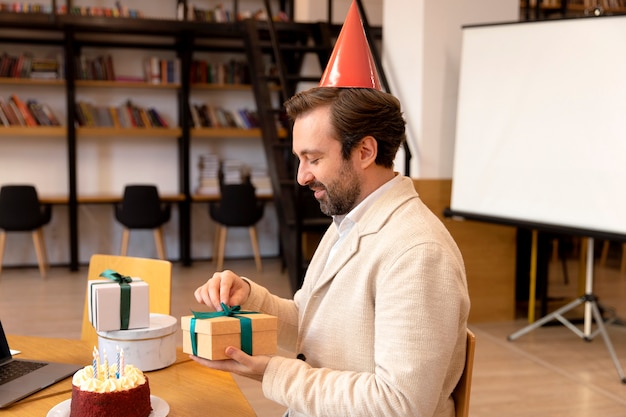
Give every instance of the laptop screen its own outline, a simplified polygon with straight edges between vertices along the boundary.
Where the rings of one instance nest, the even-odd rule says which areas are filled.
[[[6,336],[2,327],[2,323],[0,320],[0,364],[5,362],[11,359],[12,357]]]

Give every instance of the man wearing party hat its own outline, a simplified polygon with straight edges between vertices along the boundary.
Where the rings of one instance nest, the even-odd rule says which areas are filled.
[[[411,180],[393,171],[393,160],[405,137],[405,124],[398,99],[382,91],[357,8],[353,2],[319,86],[296,95],[284,105],[293,121],[293,152],[299,158],[298,182],[312,190],[324,213],[333,217],[333,222],[323,237],[312,259],[301,288],[291,300],[279,298],[251,280],[229,271],[218,272],[194,293],[197,301],[221,310],[220,302],[274,315],[279,318],[279,341],[282,347],[294,352],[295,359],[278,356],[250,356],[231,346],[225,350],[231,361],[211,361],[192,357],[203,365],[244,375],[262,381],[264,396],[289,408],[287,416],[388,416],[453,417],[455,410],[451,394],[463,370],[469,302],[463,260],[455,243],[443,225],[418,197]]]

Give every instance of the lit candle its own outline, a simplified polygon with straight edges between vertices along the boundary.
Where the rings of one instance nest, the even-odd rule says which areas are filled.
[[[116,368],[117,366],[116,373],[116,379],[119,379],[120,377],[120,366],[121,362],[120,361],[120,351],[119,346],[116,346]]]

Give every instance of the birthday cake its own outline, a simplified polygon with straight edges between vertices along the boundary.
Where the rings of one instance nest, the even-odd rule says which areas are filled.
[[[114,364],[109,367],[107,363],[101,365],[95,363],[79,370],[74,374],[72,382],[72,393],[69,417],[148,417],[152,410],[150,399],[150,391],[148,379],[141,370],[132,365],[123,365]]]

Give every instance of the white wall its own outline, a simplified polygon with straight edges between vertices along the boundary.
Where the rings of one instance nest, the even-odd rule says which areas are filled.
[[[386,0],[383,9],[383,62],[392,91],[402,102],[406,116],[409,145],[413,156],[410,176],[424,178],[451,178],[454,147],[454,139],[460,51],[461,45],[461,27],[467,24],[488,23],[518,20],[519,8],[518,0],[400,0]]]

